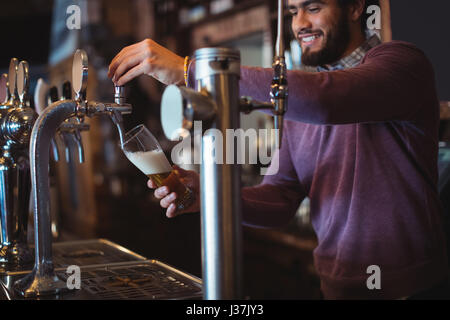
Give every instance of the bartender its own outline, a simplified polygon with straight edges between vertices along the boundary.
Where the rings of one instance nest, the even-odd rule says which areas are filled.
[[[312,223],[318,239],[318,245],[314,252],[315,267],[321,281],[321,290],[325,299],[365,299],[448,298],[448,264],[437,184],[438,172],[437,168],[439,108],[435,87],[433,68],[424,53],[412,44],[399,41],[381,43],[377,35],[367,36],[365,13],[372,1],[358,0],[288,0],[289,11],[292,16],[292,30],[302,49],[302,64],[317,67],[319,72],[288,71],[289,95],[289,109],[285,116],[282,147],[279,151],[279,169],[277,174],[265,177],[262,184],[242,189],[243,219],[246,225],[262,227],[279,227],[288,223],[305,197],[310,197]],[[146,74],[166,84],[185,84],[184,71],[189,61],[171,52],[149,38],[123,49],[110,63],[109,75],[116,85],[123,85],[139,75]],[[240,94],[264,101],[268,101],[273,70],[254,67],[241,67]],[[199,201],[183,212],[175,212],[174,200],[178,196],[166,186],[157,188],[150,180],[149,184],[170,218],[185,212],[199,211]],[[196,172],[179,169],[182,179],[199,195],[199,178]],[[371,285],[372,276],[377,276],[376,285]],[[194,83],[189,76],[187,84]]]

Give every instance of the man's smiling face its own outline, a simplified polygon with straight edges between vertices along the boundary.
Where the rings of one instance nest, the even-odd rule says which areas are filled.
[[[292,18],[292,29],[302,49],[302,63],[311,66],[316,66],[330,64],[339,60],[347,49],[350,41],[350,34],[348,16],[345,7],[341,8],[337,0],[288,0],[288,8]]]

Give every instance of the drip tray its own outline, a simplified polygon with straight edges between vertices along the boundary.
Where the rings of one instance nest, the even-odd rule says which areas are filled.
[[[53,262],[55,268],[61,268],[73,265],[83,266],[123,262],[134,261],[139,261],[146,260],[146,258],[108,240],[102,239],[95,239],[93,240],[86,240],[54,243],[52,248],[53,252]]]
[[[196,277],[183,272],[158,260],[150,260],[107,240],[101,239],[91,240],[53,243],[53,258],[55,271],[62,281],[67,281],[69,276],[66,272],[67,267],[73,265],[79,266],[81,271],[81,289],[70,290],[57,296],[40,297],[40,299],[87,300],[95,299],[108,300],[128,299],[151,300],[159,299],[163,300],[178,299],[202,299],[202,281]],[[0,299],[24,299],[17,295],[12,288],[14,282],[20,279],[31,271],[8,272],[3,273],[0,277],[3,294]]]
[[[139,263],[112,266],[94,267],[82,268],[81,277],[81,289],[101,300],[132,299],[182,299],[201,298],[202,292],[201,281],[193,277],[183,273],[157,260],[152,260]],[[64,273],[58,273],[61,279],[66,279],[67,275]]]

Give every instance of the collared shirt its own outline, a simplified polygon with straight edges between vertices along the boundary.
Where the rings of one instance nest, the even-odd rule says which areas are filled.
[[[372,36],[368,37],[366,41],[359,47],[349,55],[330,65],[322,66],[317,67],[317,71],[322,72],[327,71],[331,71],[340,70],[357,66],[361,61],[368,51],[381,43],[381,41],[377,35],[378,34],[373,34]]]

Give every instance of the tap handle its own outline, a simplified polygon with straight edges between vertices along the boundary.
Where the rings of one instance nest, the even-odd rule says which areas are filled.
[[[27,99],[28,92],[29,86],[29,66],[27,61],[21,61],[18,67],[17,76],[17,80],[16,78],[17,83],[16,85],[19,98],[20,102],[23,106],[25,106]]]
[[[65,81],[62,86],[62,94],[61,99],[64,100],[71,100],[72,98],[72,86],[70,81]]]
[[[78,99],[85,100],[86,98],[86,94],[88,75],[88,58],[86,52],[83,50],[79,49],[75,52],[74,56],[72,70],[72,80],[73,88],[75,92],[77,101]]]
[[[0,80],[0,104],[6,104],[9,99],[9,90],[8,86],[9,86],[8,78],[8,74],[5,73],[1,75]]]
[[[9,79],[9,94],[11,98],[12,99],[16,101],[17,99],[17,86],[16,88],[17,80],[18,62],[18,58],[13,58],[10,60],[9,73],[8,75]]]
[[[34,101],[35,109],[38,114],[41,114],[43,111],[47,106],[48,102],[47,98],[49,91],[50,88],[48,84],[41,78],[39,78],[36,85],[34,95]]]
[[[58,90],[56,86],[54,86],[50,88],[49,93],[48,100],[49,98],[48,104],[51,104],[58,101],[59,99]]]

